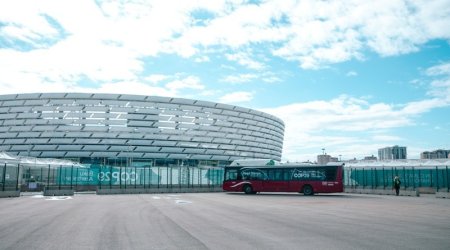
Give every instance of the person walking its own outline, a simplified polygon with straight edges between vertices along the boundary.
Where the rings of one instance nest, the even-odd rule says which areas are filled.
[[[395,176],[393,182],[393,187],[394,187],[396,192],[396,196],[399,196],[400,187],[401,183],[400,178],[397,176]]]

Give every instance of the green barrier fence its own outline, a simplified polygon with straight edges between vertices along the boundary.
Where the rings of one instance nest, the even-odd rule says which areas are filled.
[[[204,187],[218,187],[222,185],[223,175],[223,168],[218,167],[214,168],[204,168],[180,166],[166,167],[125,167],[93,165],[89,167],[71,166],[62,166],[50,165],[38,167],[19,165],[5,165],[0,169],[0,190],[41,191],[45,189],[69,189],[77,191],[94,191],[98,189],[113,188],[127,189],[130,188],[168,188],[181,187],[185,188]]]
[[[20,190],[25,191],[41,191],[45,188],[52,189],[72,189],[76,191],[94,191],[99,189],[158,188],[170,188],[221,187],[223,179],[223,168],[219,167],[209,168],[203,168],[188,166],[180,166],[124,167],[100,165],[91,165],[90,167],[49,165],[36,167],[18,164],[5,164],[0,166],[0,191]],[[447,166],[434,168],[414,167],[352,168],[344,167],[344,186],[354,188],[392,188],[392,183],[394,176],[399,176],[402,182],[401,186],[406,189],[429,188],[437,191],[450,192],[450,173]]]
[[[395,176],[399,177],[401,181],[401,187],[404,188],[415,189],[423,187],[433,188],[437,191],[443,191],[450,192],[450,187],[449,183],[450,177],[448,166],[445,167],[423,168],[417,168],[413,167],[409,168],[404,167],[376,168],[344,168],[344,182],[345,186],[355,188],[392,188],[392,183]]]
[[[5,163],[3,166],[0,166],[0,191],[15,191],[19,190],[19,181],[20,167],[17,165],[13,165]]]

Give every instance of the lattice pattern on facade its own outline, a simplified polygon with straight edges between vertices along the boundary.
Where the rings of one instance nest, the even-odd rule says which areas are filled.
[[[284,133],[284,123],[274,116],[258,111],[241,107],[204,101],[176,98],[134,95],[70,93],[37,93],[26,94],[0,95],[0,150],[24,156],[66,158],[93,157],[120,158],[120,157],[219,160],[231,161],[236,159],[253,158],[264,158],[280,160]]]

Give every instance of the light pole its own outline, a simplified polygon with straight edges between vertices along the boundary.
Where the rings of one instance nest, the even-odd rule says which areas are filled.
[[[322,154],[325,155],[325,148],[322,148]]]
[[[132,157],[131,155],[132,151],[132,147],[128,142],[127,145],[128,143],[127,156],[127,165],[128,167],[132,167]]]

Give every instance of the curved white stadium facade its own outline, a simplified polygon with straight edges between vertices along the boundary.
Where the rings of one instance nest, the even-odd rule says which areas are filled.
[[[134,162],[145,162],[152,159],[177,160],[178,164],[182,161],[191,164],[195,161],[208,161],[215,165],[219,162],[226,163],[238,159],[262,158],[280,160],[284,133],[284,122],[278,118],[262,112],[246,108],[224,104],[188,99],[150,96],[111,94],[62,93],[36,93],[25,94],[0,95],[0,150],[16,155],[51,158],[64,158],[93,163],[110,163],[119,159],[132,158]]]

